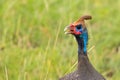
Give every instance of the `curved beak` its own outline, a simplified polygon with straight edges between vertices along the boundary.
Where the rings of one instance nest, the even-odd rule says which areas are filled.
[[[65,34],[70,34],[71,33],[69,25],[68,27],[67,25],[64,29]]]

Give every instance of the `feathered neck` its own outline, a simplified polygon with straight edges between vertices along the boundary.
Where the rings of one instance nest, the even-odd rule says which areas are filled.
[[[87,55],[87,51],[88,37],[88,33],[86,28],[82,33],[83,34],[75,36],[76,38],[76,40],[78,44],[78,70],[83,71],[85,72],[87,69],[90,70],[86,67],[89,65],[90,65],[89,60]]]
[[[78,45],[78,54],[82,54],[87,55],[87,50],[88,38],[88,34],[87,29],[84,29],[83,33],[80,35],[75,35]]]

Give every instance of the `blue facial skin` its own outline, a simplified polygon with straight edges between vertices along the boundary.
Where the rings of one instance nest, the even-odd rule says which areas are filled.
[[[78,27],[76,27],[76,31],[79,32],[81,32],[82,34],[83,28],[82,30],[82,25],[79,25],[79,29]]]
[[[82,46],[84,46],[83,49],[84,53],[86,54],[87,53],[87,49],[88,37],[87,29],[85,29],[83,30],[82,26],[79,26],[79,30],[77,26],[76,28],[76,31],[78,31],[82,33],[83,34],[79,34],[81,35],[78,37],[83,38],[84,45]]]
[[[87,53],[87,48],[88,38],[88,34],[86,29],[85,31],[83,31],[82,35],[84,43],[84,47],[83,50],[84,48],[84,53]]]

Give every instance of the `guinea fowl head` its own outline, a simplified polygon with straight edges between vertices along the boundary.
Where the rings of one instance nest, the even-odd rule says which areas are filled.
[[[88,34],[87,29],[85,25],[85,20],[93,19],[92,18],[92,17],[88,15],[86,15],[81,17],[78,19],[78,20],[68,26],[64,29],[65,33],[66,34],[70,34],[74,35],[78,43],[78,48],[79,46],[78,51],[78,53],[82,53],[86,54],[87,52],[87,48],[88,38]]]

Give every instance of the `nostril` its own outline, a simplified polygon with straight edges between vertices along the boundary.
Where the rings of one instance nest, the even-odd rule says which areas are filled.
[[[69,30],[73,32],[75,30]]]

